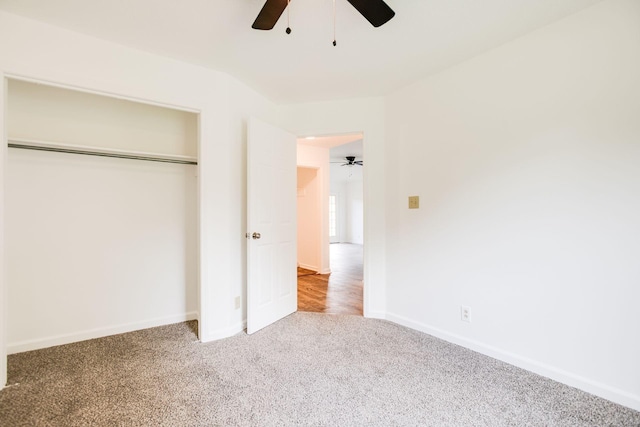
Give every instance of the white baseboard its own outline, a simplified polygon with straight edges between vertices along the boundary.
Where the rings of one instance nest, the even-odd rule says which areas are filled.
[[[7,354],[12,354],[35,350],[87,340],[97,338],[149,328],[198,319],[198,312],[189,312],[183,314],[151,319],[143,321],[101,328],[98,328],[50,337],[23,341],[15,343],[9,343],[7,347]]]
[[[390,321],[428,334],[444,340],[464,347],[554,380],[638,411],[640,411],[640,396],[635,395],[627,392],[572,373],[504,350],[439,329],[392,313],[386,313],[385,318]],[[371,312],[368,317],[374,317]]]
[[[217,330],[210,334],[205,337],[201,337],[201,342],[207,342],[214,341],[230,337],[235,335],[246,330],[246,319],[241,322],[239,322],[225,329]]]
[[[366,311],[368,312],[364,313],[364,317],[368,318],[377,319],[385,319],[389,320],[385,312],[371,311]],[[400,322],[396,322],[394,323],[398,323]]]
[[[319,271],[318,267],[302,263],[298,263],[298,266],[301,268],[314,271],[317,272]]]

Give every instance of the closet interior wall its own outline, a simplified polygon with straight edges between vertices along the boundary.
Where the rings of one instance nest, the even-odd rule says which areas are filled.
[[[197,318],[197,166],[9,148],[6,177],[5,219],[8,296],[8,352],[13,353],[159,325]],[[100,151],[134,151],[160,155],[197,158],[198,116],[194,113],[17,80],[9,80],[7,102],[8,142],[25,140],[79,146]]]

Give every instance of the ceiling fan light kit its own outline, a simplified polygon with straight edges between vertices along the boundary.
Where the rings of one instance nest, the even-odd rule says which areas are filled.
[[[357,11],[375,27],[379,27],[387,22],[395,16],[395,12],[382,0],[347,0]],[[271,30],[277,22],[286,8],[287,10],[287,26],[285,32],[291,34],[289,10],[290,0],[267,0],[253,23],[252,28],[262,30]],[[334,35],[332,45],[337,47],[336,34],[336,11],[335,0],[333,0],[333,25]]]

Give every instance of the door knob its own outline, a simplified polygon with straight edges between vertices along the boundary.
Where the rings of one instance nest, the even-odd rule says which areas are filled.
[[[259,239],[261,238],[261,234],[256,232],[255,232],[252,234],[252,238],[255,239]]]

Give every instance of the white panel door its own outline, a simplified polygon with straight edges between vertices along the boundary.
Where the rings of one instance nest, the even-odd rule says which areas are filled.
[[[251,334],[292,313],[297,310],[297,264],[296,153],[296,140],[295,136],[251,117],[248,127],[248,233],[247,258],[248,274],[247,301],[247,333]]]

